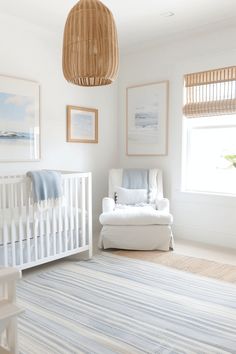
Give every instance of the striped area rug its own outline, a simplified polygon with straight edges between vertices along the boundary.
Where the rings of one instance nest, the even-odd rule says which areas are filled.
[[[215,354],[236,353],[236,285],[229,284],[139,260],[135,260],[104,253],[96,256],[91,261],[71,262],[66,262],[48,271],[33,275],[20,282],[18,288],[18,296],[19,302],[26,310],[19,320],[20,354],[77,354],[81,353],[94,354],[126,353],[179,354]]]

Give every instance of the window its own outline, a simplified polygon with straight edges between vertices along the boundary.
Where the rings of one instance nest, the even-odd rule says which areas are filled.
[[[230,194],[236,194],[236,169],[231,161],[229,156],[236,155],[236,115],[231,116],[213,117],[205,117],[197,119],[186,120],[185,125],[186,142],[185,143],[185,154],[184,158],[185,162],[184,171],[185,178],[184,185],[185,189],[191,191],[197,191]]]
[[[190,74],[195,76],[194,84],[188,86],[189,75],[185,75],[184,135],[183,184],[184,190],[191,191],[217,193],[236,195],[236,84],[236,66],[232,74],[228,70],[233,68],[220,69],[228,72],[218,78],[218,82],[212,73],[207,83],[207,75],[202,73]],[[215,70],[211,72],[219,72]]]

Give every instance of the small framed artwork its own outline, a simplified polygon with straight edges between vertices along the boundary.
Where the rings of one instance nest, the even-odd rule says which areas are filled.
[[[79,107],[75,106],[67,106],[67,142],[88,143],[94,143],[94,144],[98,143],[98,110],[96,109]]]
[[[39,161],[40,157],[40,116],[39,112],[40,92],[40,87],[38,83],[22,79],[0,76],[0,162],[7,162],[34,161]]]
[[[143,85],[128,87],[126,93],[126,152],[128,156],[158,156],[167,154],[168,107],[168,95],[169,81],[163,81]]]

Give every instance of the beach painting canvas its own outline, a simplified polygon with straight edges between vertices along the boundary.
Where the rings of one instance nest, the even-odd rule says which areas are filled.
[[[166,155],[167,151],[167,129],[168,107],[168,81],[164,81],[162,82],[154,83],[143,85],[128,87],[127,90],[127,138],[126,145],[127,155]]]
[[[98,143],[98,110],[96,109],[79,107],[75,106],[67,106],[67,142],[92,143]]]
[[[37,161],[40,157],[40,149],[39,134],[40,130],[39,123],[39,84],[30,81],[0,76],[0,161],[4,162],[31,161]]]

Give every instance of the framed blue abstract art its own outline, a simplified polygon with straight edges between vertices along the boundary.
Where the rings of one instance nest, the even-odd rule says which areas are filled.
[[[37,161],[40,159],[40,123],[39,104],[40,88],[38,83],[21,79],[8,77],[4,76],[0,76],[0,162]]]

